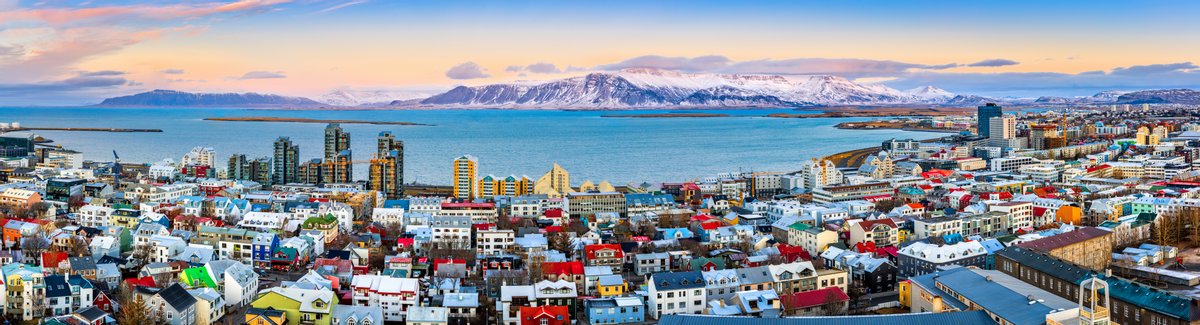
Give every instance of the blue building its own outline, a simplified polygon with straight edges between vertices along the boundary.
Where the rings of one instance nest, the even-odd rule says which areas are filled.
[[[986,105],[978,107],[977,114],[977,133],[983,137],[989,137],[990,135],[989,129],[990,129],[989,119],[995,117],[1001,117],[1003,114],[1003,108],[993,103],[987,103]]]
[[[645,321],[645,307],[643,301],[637,297],[618,297],[614,298],[601,298],[586,300],[585,303],[590,323],[595,324],[617,324],[640,323]]]
[[[279,247],[279,237],[273,233],[259,233],[252,242],[252,256],[255,267],[270,267],[273,252]]]

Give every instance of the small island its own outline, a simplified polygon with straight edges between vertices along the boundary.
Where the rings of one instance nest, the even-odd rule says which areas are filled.
[[[601,115],[601,117],[612,118],[699,118],[722,117],[729,117],[729,114],[703,113],[658,113],[654,114],[607,114]]]
[[[379,121],[357,120],[331,119],[292,118],[280,117],[210,117],[203,119],[209,121],[223,121],[246,122],[275,122],[298,123],[318,123],[361,124],[384,125],[424,126],[432,126],[434,125],[420,123],[397,121]]]

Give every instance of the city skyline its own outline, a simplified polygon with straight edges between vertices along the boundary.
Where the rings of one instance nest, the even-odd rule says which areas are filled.
[[[930,85],[958,93],[997,96],[1080,96],[1102,91],[1200,87],[1200,71],[1192,61],[1200,47],[1185,41],[1196,24],[1185,18],[1198,4],[1185,2],[1051,3],[960,4],[951,2],[826,4],[758,2],[736,6],[715,2],[678,2],[594,4],[539,2],[488,4],[452,2],[402,3],[376,1],[274,1],[196,2],[168,5],[135,1],[93,3],[0,1],[0,96],[0,105],[90,105],[102,98],[156,89],[208,92],[260,92],[313,97],[335,89],[404,91],[420,97],[459,85],[476,85],[523,80],[545,80],[632,67],[651,67],[697,73],[832,74],[863,82],[878,82],[899,89]]]

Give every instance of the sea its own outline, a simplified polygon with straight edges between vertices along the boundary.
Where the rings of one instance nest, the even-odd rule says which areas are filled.
[[[405,142],[405,181],[442,186],[451,183],[453,159],[468,154],[478,158],[479,176],[527,175],[535,180],[557,162],[571,173],[572,183],[609,181],[613,185],[689,181],[728,172],[796,171],[804,160],[849,150],[875,146],[888,139],[923,139],[941,136],[936,133],[895,130],[840,130],[833,126],[841,122],[867,120],[871,118],[769,118],[770,113],[819,113],[784,109],[678,111],[460,110],[274,110],[238,108],[38,108],[0,107],[0,123],[18,122],[24,127],[162,128],[162,133],[132,133],[44,131],[34,132],[67,149],[80,151],[87,160],[112,161],[114,149],[124,162],[152,163],[168,157],[177,161],[194,146],[214,147],[221,163],[233,154],[246,154],[251,158],[271,155],[273,141],[280,136],[290,137],[299,146],[302,159],[322,157],[324,124],[306,123],[207,121],[207,117],[287,117],[321,119],[399,121],[429,124],[425,126],[342,124],[351,135],[351,147],[355,160],[368,161],[375,151],[375,138],[381,131],[390,131]],[[620,118],[604,114],[659,114],[668,112],[729,114],[725,117]],[[354,165],[357,178],[366,179],[367,164]]]

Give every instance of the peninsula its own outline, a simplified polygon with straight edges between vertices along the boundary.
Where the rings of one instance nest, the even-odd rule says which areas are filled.
[[[210,117],[203,119],[209,121],[221,121],[244,122],[273,122],[296,123],[318,123],[361,124],[384,125],[426,126],[432,126],[434,125],[420,123],[397,121],[379,121],[357,120],[333,119],[290,118],[284,117]]]

